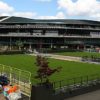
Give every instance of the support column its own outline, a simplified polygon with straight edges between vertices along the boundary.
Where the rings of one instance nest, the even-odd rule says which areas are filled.
[[[10,36],[10,49],[11,51],[12,42],[12,38]]]
[[[86,50],[86,46],[84,44],[84,50]]]
[[[51,42],[51,50],[53,48],[53,44]]]
[[[32,44],[30,42],[29,47],[29,51],[32,52]]]
[[[80,49],[78,44],[77,46],[77,50],[79,50]]]
[[[32,50],[32,47],[30,42],[29,47],[29,49]]]
[[[50,47],[52,50],[53,47],[52,38],[51,41]]]
[[[42,44],[43,46],[42,39],[40,39],[39,44],[39,48],[41,53],[43,53]]]

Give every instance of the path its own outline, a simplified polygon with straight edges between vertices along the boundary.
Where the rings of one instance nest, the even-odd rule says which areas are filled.
[[[98,90],[96,91],[90,92],[85,94],[73,97],[68,99],[63,99],[66,100],[100,100],[100,90]]]
[[[47,57],[56,59],[65,60],[72,61],[81,62],[81,57],[77,57],[67,56],[58,55],[52,54],[41,54],[39,55],[47,56]],[[36,56],[38,54],[28,54],[31,55]]]

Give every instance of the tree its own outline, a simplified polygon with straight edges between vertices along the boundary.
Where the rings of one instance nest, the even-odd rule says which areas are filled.
[[[16,41],[16,44],[18,47],[20,51],[22,46],[23,48],[23,43],[20,41]]]
[[[37,67],[38,65],[37,76],[34,78],[37,78],[41,80],[41,83],[43,83],[44,81],[43,82],[44,78],[46,83],[47,80],[49,80],[49,76],[50,76],[56,72],[59,72],[60,71],[62,67],[58,67],[54,69],[50,68],[48,64],[50,63],[47,61],[47,58],[43,57],[39,55],[38,55],[36,59],[36,63],[35,63]]]

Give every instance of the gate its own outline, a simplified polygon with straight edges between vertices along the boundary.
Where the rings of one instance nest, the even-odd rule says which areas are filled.
[[[16,84],[19,85],[20,89],[22,93],[23,94],[29,98],[30,100],[31,94],[31,73],[27,71],[22,70],[8,66],[0,64],[0,75],[4,75],[7,76],[10,81],[11,86],[12,85]]]

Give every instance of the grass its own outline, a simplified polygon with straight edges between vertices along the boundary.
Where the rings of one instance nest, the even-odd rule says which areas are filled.
[[[100,57],[100,53],[92,52],[61,52],[59,53],[55,53],[55,54],[68,56],[72,56],[81,57],[86,56],[90,57],[92,55],[98,57]]]
[[[62,68],[61,72],[57,73],[57,72],[50,77],[50,79],[52,82],[57,81],[68,79],[76,77],[78,77],[90,75],[98,73],[100,73],[100,65],[91,64],[83,63],[76,62],[66,61],[53,59],[49,59],[49,63],[50,61],[49,65],[53,68],[55,68],[59,66],[62,66]],[[36,75],[37,68],[35,64],[34,65],[35,61],[35,57],[34,56],[24,55],[0,55],[0,64],[8,65],[10,66],[24,70],[30,71],[32,73],[33,83],[35,82],[34,76]]]

